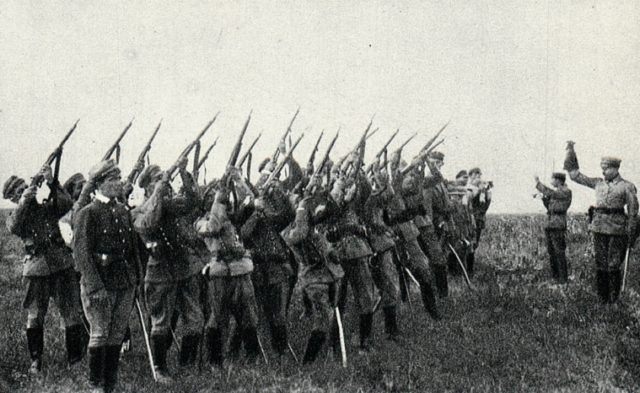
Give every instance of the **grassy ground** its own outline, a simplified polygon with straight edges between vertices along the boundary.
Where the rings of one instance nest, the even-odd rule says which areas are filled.
[[[365,356],[358,355],[354,349],[357,323],[350,316],[346,317],[349,358],[349,367],[343,370],[336,361],[321,359],[314,367],[301,368],[288,358],[278,365],[247,367],[240,364],[231,365],[224,373],[212,373],[205,368],[175,371],[176,384],[165,387],[155,386],[152,380],[137,323],[133,320],[135,349],[124,356],[121,363],[120,388],[126,392],[206,392],[213,391],[324,392],[415,391],[492,392],[534,391],[585,392],[640,391],[640,329],[638,325],[639,295],[634,291],[637,286],[636,258],[632,258],[628,290],[620,307],[599,306],[592,288],[592,261],[585,217],[572,217],[568,241],[573,281],[565,288],[557,288],[548,281],[547,262],[542,229],[543,216],[493,216],[489,220],[478,258],[479,267],[475,279],[477,292],[471,293],[459,278],[454,278],[449,299],[443,303],[446,319],[435,324],[422,312],[417,292],[413,297],[413,311],[404,305],[400,315],[404,338],[399,345],[382,340],[382,315],[376,315],[375,334],[378,338],[374,352]],[[45,362],[46,370],[41,378],[29,378],[26,374],[28,365],[23,328],[25,316],[21,306],[23,286],[20,281],[20,248],[15,239],[1,231],[0,242],[3,269],[0,275],[0,314],[4,317],[0,327],[0,391],[63,392],[84,391],[87,372],[86,360],[70,369],[65,365],[63,334],[54,306],[47,322]],[[300,357],[310,326],[297,320],[301,309],[295,308],[291,315],[292,344]],[[171,364],[175,365],[176,353],[173,347],[170,353]]]

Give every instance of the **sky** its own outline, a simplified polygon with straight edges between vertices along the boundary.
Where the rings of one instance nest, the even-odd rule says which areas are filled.
[[[561,170],[566,140],[574,140],[584,174],[598,176],[600,156],[613,154],[622,158],[622,176],[640,185],[640,55],[640,4],[636,1],[443,1],[258,1],[160,1],[154,2],[4,1],[0,5],[0,123],[0,180],[15,174],[28,178],[33,175],[70,126],[79,118],[78,129],[65,147],[60,178],[64,179],[76,171],[87,172],[100,158],[128,122],[134,117],[133,127],[123,141],[121,165],[126,175],[157,122],[164,119],[150,159],[164,168],[172,164],[182,149],[219,110],[220,116],[202,142],[207,147],[217,136],[221,138],[207,165],[208,178],[220,172],[249,112],[254,110],[246,138],[264,133],[256,148],[259,157],[269,156],[298,106],[301,111],[293,127],[294,135],[306,134],[295,156],[305,163],[317,136],[324,128],[323,150],[336,129],[342,128],[335,155],[349,151],[372,117],[380,130],[369,142],[368,158],[399,127],[400,133],[392,148],[416,131],[419,135],[404,151],[409,160],[443,124],[451,121],[444,134],[445,176],[452,179],[459,170],[479,166],[495,186],[492,213],[544,212],[540,199],[533,199],[535,174],[548,181],[553,170]],[[594,200],[593,191],[570,182],[575,194],[571,211],[583,213]]]

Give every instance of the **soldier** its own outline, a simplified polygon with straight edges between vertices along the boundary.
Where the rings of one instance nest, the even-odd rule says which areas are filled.
[[[566,185],[566,174],[557,172],[552,174],[551,186],[555,188],[550,188],[543,184],[537,176],[535,177],[536,189],[543,194],[543,203],[547,211],[547,222],[545,227],[545,231],[547,242],[547,247],[550,258],[550,264],[553,278],[557,280],[561,283],[567,283],[568,279],[568,265],[565,254],[566,246],[565,236],[567,227],[567,219],[566,215],[572,200],[572,192]]]
[[[451,215],[453,224],[453,230],[449,232],[447,242],[456,252],[450,251],[448,259],[449,271],[456,273],[461,273],[461,263],[468,263],[468,254],[473,252],[473,244],[475,240],[475,222],[470,208],[468,204],[471,192],[467,190],[465,186],[466,182],[460,172],[455,181],[448,184],[447,189],[451,203],[452,208]]]
[[[24,180],[12,175],[5,183],[3,189],[3,197],[17,204],[16,208],[7,219],[6,225],[9,231],[22,239],[26,253],[23,270],[23,276],[28,284],[23,306],[27,311],[26,337],[31,360],[30,373],[35,374],[42,370],[42,356],[44,348],[44,322],[48,309],[49,299],[53,298],[62,317],[65,328],[65,339],[69,364],[74,364],[80,361],[84,355],[86,344],[86,331],[82,325],[77,276],[73,268],[71,254],[65,244],[57,224],[59,219],[72,207],[71,199],[54,178],[50,167],[46,164],[34,178],[32,185],[28,186]],[[41,203],[37,203],[36,196],[39,186],[45,181],[50,191],[48,198]]]
[[[486,224],[486,214],[491,203],[492,198],[492,194],[491,190],[493,186],[493,182],[486,182],[482,180],[482,173],[480,169],[476,167],[469,170],[469,183],[468,187],[471,191],[471,197],[470,204],[475,223],[475,241],[473,247],[473,252],[468,253],[467,258],[468,273],[471,277],[474,271],[475,257],[475,252],[477,249],[482,232]]]
[[[239,240],[236,227],[239,217],[231,211],[231,204],[229,200],[229,189],[223,180],[218,186],[210,211],[196,222],[195,226],[200,236],[202,236],[210,252],[210,260],[203,269],[203,273],[210,282],[208,286],[210,309],[209,318],[206,325],[207,347],[211,367],[223,367],[224,360],[223,343],[223,332],[227,330],[230,316],[234,317],[245,345],[245,349],[250,359],[255,361],[259,352],[259,345],[256,328],[258,322],[254,289],[250,275],[254,268],[251,256]],[[243,181],[235,169],[231,169],[230,176],[237,184]]]
[[[563,168],[568,171],[571,179],[577,183],[596,190],[596,201],[589,227],[593,234],[596,268],[596,280],[598,293],[602,303],[615,303],[619,296],[623,278],[622,265],[628,250],[634,245],[638,235],[638,203],[636,187],[630,182],[623,179],[619,173],[621,159],[613,157],[603,157],[600,164],[604,178],[588,177],[580,172],[572,141],[567,145],[567,157]]]
[[[140,278],[140,268],[138,249],[138,242],[129,210],[116,199],[122,194],[122,183],[120,179],[120,170],[112,159],[99,163],[90,170],[86,189],[95,187],[95,197],[93,201],[78,211],[74,219],[74,232],[73,251],[77,268],[81,275],[81,296],[84,310],[90,325],[89,358],[89,382],[96,391],[112,392],[116,387],[121,346],[128,323],[130,313],[134,305],[135,291]]]
[[[260,302],[270,330],[272,347],[280,357],[285,354],[288,345],[287,322],[287,305],[290,292],[289,285],[293,273],[290,251],[280,233],[294,220],[295,214],[283,187],[278,181],[274,181],[253,200],[253,211],[241,228],[240,232],[243,243],[251,253],[255,268],[252,278],[256,289],[257,298]],[[269,175],[263,170],[263,177],[257,184],[259,188]]]
[[[203,258],[207,254],[206,247],[195,231],[193,224],[201,212],[201,204],[192,178],[186,170],[187,160],[183,159],[178,166],[183,185],[181,194],[173,195],[170,186],[170,178],[174,168],[164,172],[156,165],[148,165],[138,178],[139,186],[145,190],[146,201],[132,211],[135,228],[141,236],[150,254],[146,269],[144,290],[151,317],[151,337],[158,383],[170,383],[166,356],[174,336],[171,322],[176,310],[181,318],[184,332],[179,355],[179,363],[183,366],[195,364],[204,320],[200,299],[201,284],[199,274],[203,266]]]
[[[314,362],[323,346],[330,328],[337,291],[344,273],[338,262],[337,256],[322,233],[316,228],[335,211],[336,207],[328,194],[322,193],[317,193],[313,196],[305,197],[298,205],[294,222],[285,233],[285,239],[296,255],[300,264],[298,280],[298,287],[301,292],[305,303],[309,308],[313,325],[311,334],[308,340],[303,360],[304,365]]]

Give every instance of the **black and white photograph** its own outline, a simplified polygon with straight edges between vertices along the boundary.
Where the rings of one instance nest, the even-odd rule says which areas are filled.
[[[266,0],[38,1],[4,0],[0,10],[0,393],[341,392],[640,392],[640,224],[637,187],[640,183],[640,2],[631,0],[519,0],[284,1]]]

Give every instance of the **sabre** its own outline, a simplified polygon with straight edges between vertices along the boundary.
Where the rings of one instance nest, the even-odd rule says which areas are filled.
[[[152,353],[146,326],[144,322],[144,318],[140,304],[139,300],[136,297],[135,303],[138,314],[139,320],[142,328],[149,359],[151,369],[153,378],[157,383],[157,377]]]
[[[627,274],[628,264],[630,253],[630,247],[627,247],[625,255],[624,263],[623,268],[623,274],[621,288],[620,293],[624,292],[626,282],[626,278]]]
[[[340,345],[341,354],[342,362],[342,367],[345,368],[347,367],[347,357],[345,341],[343,328],[341,318],[339,307],[335,307],[335,313],[338,330]]]
[[[287,341],[288,348],[290,352],[296,363],[299,363],[298,357],[297,357],[295,352],[292,347],[289,341]]]

